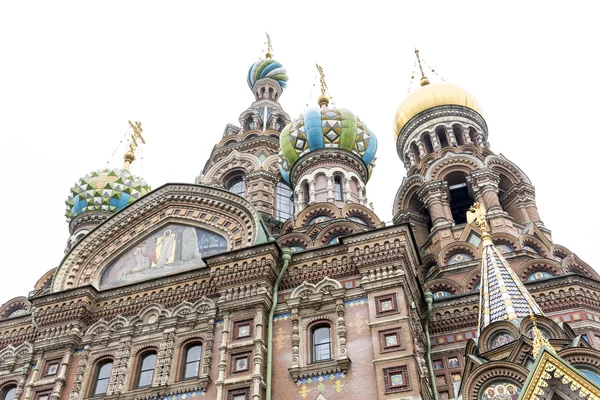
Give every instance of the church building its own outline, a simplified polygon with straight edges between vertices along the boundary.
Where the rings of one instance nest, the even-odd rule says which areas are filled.
[[[287,70],[273,56],[269,39],[269,52],[250,66],[246,79],[253,102],[239,115],[239,124],[227,124],[203,169],[191,183],[166,183],[155,189],[129,171],[144,140],[142,123],[130,121],[131,136],[122,167],[96,170],[77,180],[65,202],[69,233],[63,260],[38,279],[29,295],[4,300],[0,310],[0,400],[118,399],[303,400],[423,399],[430,400],[600,400],[600,275],[565,246],[555,243],[536,206],[535,187],[518,165],[492,149],[483,110],[474,96],[459,86],[428,80],[416,50],[421,75],[420,86],[400,103],[394,119],[394,135],[374,132],[368,127],[369,116],[331,104],[323,69],[317,65],[322,90],[316,104],[293,119],[279,103],[288,83]],[[377,146],[394,144],[407,176],[389,174],[398,189],[393,205],[393,223],[385,223],[370,209],[367,185],[376,168]]]

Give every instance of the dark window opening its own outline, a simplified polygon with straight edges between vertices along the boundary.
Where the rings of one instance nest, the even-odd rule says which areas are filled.
[[[433,152],[434,150],[434,148],[430,137],[429,134],[426,134],[423,139],[423,141],[426,153],[429,154]]]
[[[276,219],[280,221],[285,221],[293,216],[294,210],[294,194],[291,188],[283,182],[279,182],[277,185],[276,192],[277,196],[276,203]]]
[[[335,200],[338,201],[343,201],[342,179],[340,176],[336,176],[335,175],[334,180]]]
[[[444,148],[449,146],[449,142],[448,141],[446,132],[444,128],[438,128],[436,131],[440,144],[441,147]]]
[[[242,197],[245,197],[245,193],[246,185],[244,180],[242,176],[238,176],[233,178],[229,181],[228,188],[228,190],[233,193]]]
[[[453,132],[458,145],[461,146],[465,144],[464,138],[463,136],[463,132],[462,128],[458,126],[454,126],[453,128]]]
[[[312,332],[312,361],[317,362],[331,360],[332,356],[331,345],[332,345],[331,338],[331,329],[329,325],[325,324],[313,327]]]

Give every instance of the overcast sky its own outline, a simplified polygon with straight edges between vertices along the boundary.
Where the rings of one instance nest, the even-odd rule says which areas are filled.
[[[265,30],[272,36],[275,58],[286,66],[290,80],[280,102],[293,118],[310,105],[316,105],[316,93],[308,100],[316,76],[315,61],[324,67],[330,92],[338,105],[356,112],[379,137],[378,162],[366,191],[381,219],[391,221],[392,203],[405,171],[395,152],[392,123],[395,110],[406,96],[414,63],[414,46],[419,48],[424,59],[448,82],[462,86],[475,95],[483,106],[492,150],[506,156],[524,170],[535,186],[539,211],[555,242],[564,245],[597,269],[600,261],[595,234],[598,229],[597,192],[598,105],[600,58],[598,25],[594,2],[562,2],[560,7],[544,2],[459,3],[392,2],[306,1],[288,5],[284,2],[154,2],[150,1],[42,2],[1,1],[0,5],[0,144],[3,185],[0,198],[2,214],[0,303],[27,293],[44,273],[60,264],[68,235],[64,202],[74,181],[90,171],[107,166],[121,167],[123,146],[110,158],[128,129],[128,119],[142,121],[146,143],[143,156],[134,163],[133,170],[155,188],[167,182],[193,182],[228,122],[235,121],[254,99],[246,83],[247,70],[265,48]]]

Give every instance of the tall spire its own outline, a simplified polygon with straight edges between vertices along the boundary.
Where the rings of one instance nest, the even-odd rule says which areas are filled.
[[[481,230],[483,245],[481,264],[480,309],[479,324],[479,333],[493,322],[502,321],[511,321],[524,318],[533,314],[544,315],[535,301],[499,251],[495,247],[487,230],[486,213],[484,206],[479,203],[474,203],[467,212],[467,221]]]
[[[137,121],[133,122],[128,120],[128,122],[132,130],[130,137],[131,139],[129,148],[126,152],[124,156],[124,162],[123,169],[128,170],[131,164],[135,159],[135,152],[139,146],[138,139],[143,144],[145,144],[145,140],[142,135],[143,130],[141,124],[141,122]]]
[[[327,95],[328,89],[325,79],[325,74],[324,76],[323,68],[318,64],[316,64],[316,67],[320,76],[321,94],[318,99],[318,103],[320,107],[327,107],[329,103],[329,96]]]
[[[415,53],[418,63],[421,74],[421,78],[420,85],[423,86],[427,85],[430,83],[429,79],[425,76],[421,61],[420,55],[419,54],[419,50],[415,48]]]

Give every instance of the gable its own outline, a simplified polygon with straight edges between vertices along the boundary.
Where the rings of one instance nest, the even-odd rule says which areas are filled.
[[[235,250],[265,242],[267,236],[261,219],[249,202],[238,196],[225,190],[202,185],[186,184],[167,184],[150,193],[117,213],[91,231],[65,256],[57,270],[52,286],[54,292],[91,284],[97,288],[106,288],[137,281],[130,273],[146,272],[137,276],[142,279],[167,274],[167,264],[176,267],[175,272],[204,265],[197,259],[196,251],[207,253],[200,258],[219,252]],[[197,239],[208,240],[206,249],[200,243],[196,249],[192,245],[195,233]],[[170,228],[173,237],[169,239],[160,239]],[[159,266],[160,251],[164,253],[159,270],[151,271]]]

